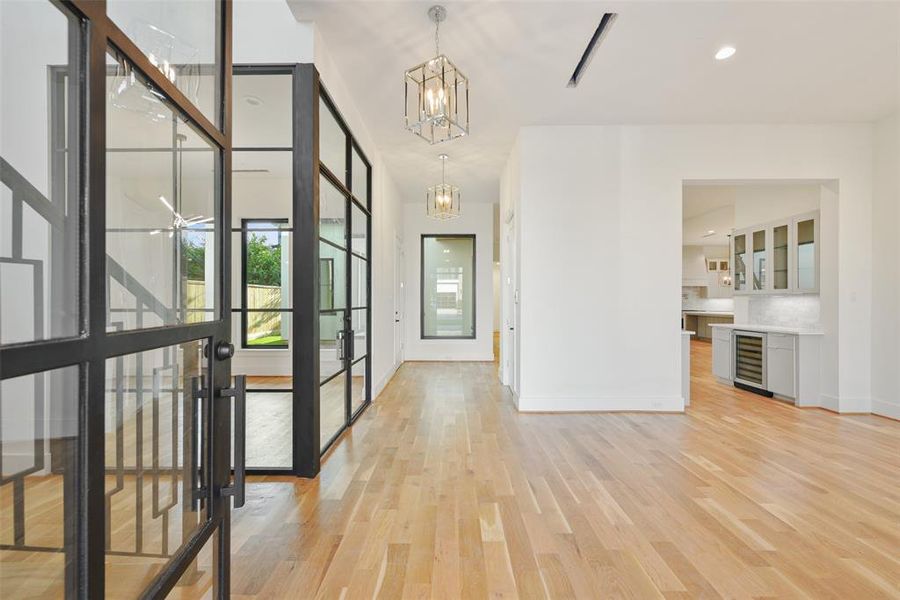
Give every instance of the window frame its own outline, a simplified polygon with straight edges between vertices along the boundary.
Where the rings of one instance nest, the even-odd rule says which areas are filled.
[[[248,232],[253,231],[248,226],[253,223],[282,224],[289,225],[289,218],[241,218],[241,306],[239,310],[241,315],[241,350],[290,350],[290,339],[286,340],[286,344],[272,345],[253,345],[248,343],[248,317],[250,312],[278,312],[292,314],[292,309],[267,310],[253,309],[248,308],[248,290],[247,269],[248,265],[247,254]],[[292,231],[290,226],[282,230],[288,233]]]
[[[420,293],[419,297],[420,313],[420,324],[419,331],[421,340],[477,340],[477,243],[476,234],[421,234],[420,247]],[[429,238],[440,238],[469,239],[472,243],[472,329],[472,334],[463,336],[443,336],[439,335],[431,336],[425,334],[425,241]]]

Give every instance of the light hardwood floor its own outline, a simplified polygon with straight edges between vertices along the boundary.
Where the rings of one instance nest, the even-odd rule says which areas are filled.
[[[756,597],[871,598],[900,597],[900,423],[875,416],[839,416],[820,410],[803,410],[714,383],[709,373],[710,345],[695,342],[692,370],[695,403],[685,415],[599,414],[517,415],[508,394],[497,384],[493,363],[411,363],[404,365],[384,393],[328,458],[317,481],[255,477],[250,488],[247,507],[235,514],[233,591],[238,597],[335,598],[629,597],[640,598]]]
[[[409,363],[404,365],[382,395],[328,455],[319,478],[312,481],[281,477],[251,477],[246,508],[234,512],[232,589],[234,598],[805,598],[871,599],[900,597],[900,423],[875,416],[839,416],[817,409],[801,409],[715,383],[710,375],[710,344],[692,343],[693,405],[686,414],[517,414],[508,393],[496,382],[496,363]],[[198,570],[173,591],[172,598],[211,597],[209,552],[202,553]],[[109,580],[111,590],[123,586],[126,562],[114,558],[120,578]],[[0,575],[17,575],[12,562],[3,561]],[[152,565],[133,563],[129,568],[150,574]],[[10,524],[3,521],[0,533],[10,536]]]

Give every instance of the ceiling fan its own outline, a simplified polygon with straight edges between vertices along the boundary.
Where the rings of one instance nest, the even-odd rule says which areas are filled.
[[[196,225],[213,221],[214,217],[205,217],[201,215],[185,218],[180,214],[164,196],[160,195],[158,198],[172,214],[173,218],[173,223],[171,228],[163,229],[157,229],[150,232],[150,235],[156,235],[165,231],[169,232],[169,238],[173,237],[175,232],[181,230],[189,228]],[[185,134],[176,134],[177,143],[178,169],[174,174],[177,182],[177,189],[176,204],[182,196],[183,168],[183,145],[187,138]]]
[[[157,229],[150,232],[150,235],[156,235],[165,231],[169,231],[169,238],[173,237],[175,232],[179,230],[186,229],[192,226],[213,221],[214,217],[205,217],[201,215],[185,218],[178,212],[173,207],[164,196],[159,196],[159,199],[171,212],[173,216],[173,222],[172,227],[165,229]]]

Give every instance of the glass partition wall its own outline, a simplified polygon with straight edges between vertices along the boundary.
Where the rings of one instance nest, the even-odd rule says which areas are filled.
[[[321,457],[370,401],[370,261],[370,164],[322,86],[313,65],[247,65],[234,67],[234,146],[232,244],[240,253],[240,262],[231,268],[240,288],[233,291],[233,327],[241,332],[241,347],[236,350],[235,368],[247,374],[247,460],[250,473],[291,472],[305,477],[317,474]],[[318,130],[317,140],[309,134]]]

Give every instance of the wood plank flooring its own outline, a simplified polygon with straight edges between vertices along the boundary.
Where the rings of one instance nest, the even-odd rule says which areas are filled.
[[[234,598],[829,598],[851,599],[900,598],[900,422],[872,416],[839,416],[822,410],[802,409],[718,384],[711,378],[709,343],[692,342],[693,405],[686,414],[517,414],[508,393],[496,381],[496,363],[407,363],[377,401],[328,454],[320,477],[314,481],[282,477],[251,477],[246,507],[234,512],[232,593]],[[58,597],[62,566],[59,554],[2,550],[0,554],[0,597]],[[154,561],[112,556],[107,579],[111,597],[131,597],[160,565]],[[211,559],[208,547],[169,598],[211,598]],[[38,496],[53,498],[52,507],[29,509],[30,519],[43,519],[47,536],[58,534],[61,493],[50,490]],[[0,494],[0,539],[12,539],[9,489]],[[33,485],[54,483],[35,478]]]
[[[328,457],[321,475],[315,482],[272,477],[253,479],[246,508],[235,513],[233,593],[239,598],[716,598],[900,598],[900,422],[872,416],[839,416],[820,410],[801,409],[714,383],[709,372],[709,344],[694,342],[692,373],[694,403],[686,415],[609,414],[517,415],[491,363],[407,363],[378,400]]]

